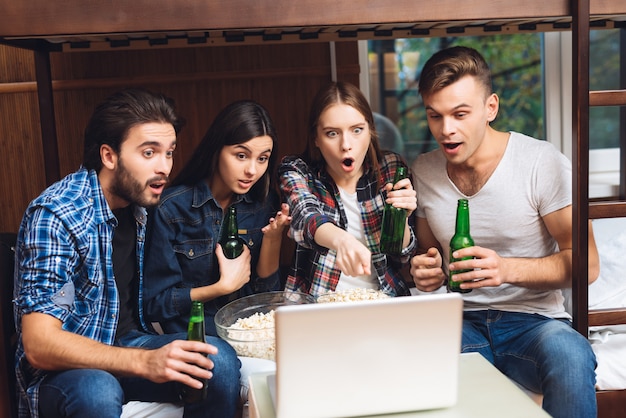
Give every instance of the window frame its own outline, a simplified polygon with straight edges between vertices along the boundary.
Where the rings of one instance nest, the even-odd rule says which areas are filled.
[[[572,58],[572,32],[564,31],[560,32],[544,32],[543,60],[544,72],[544,104],[546,140],[554,145],[572,161],[572,143],[571,139],[573,134],[572,116],[572,70],[571,66]],[[619,196],[620,176],[620,148],[605,148],[603,149],[591,149],[589,153],[589,197],[593,199]],[[368,40],[359,40],[358,45],[358,50],[360,69],[360,86],[366,98],[370,99],[370,80],[368,54]]]

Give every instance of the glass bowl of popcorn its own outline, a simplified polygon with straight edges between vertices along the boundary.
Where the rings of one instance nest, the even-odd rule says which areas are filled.
[[[315,303],[315,298],[305,293],[281,291],[267,292],[247,296],[233,301],[222,307],[216,314],[214,319],[218,335],[232,346],[239,356],[275,360],[274,312],[277,307],[287,305]]]

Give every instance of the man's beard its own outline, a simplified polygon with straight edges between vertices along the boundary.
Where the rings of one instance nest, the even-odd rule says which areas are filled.
[[[146,197],[145,192],[149,187],[150,184],[164,179],[168,180],[167,176],[157,176],[150,179],[143,185],[135,179],[129,171],[125,167],[122,160],[118,159],[118,167],[111,190],[116,195],[120,198],[132,204],[144,207],[149,207],[154,206],[159,202],[159,197],[157,197],[150,199]]]

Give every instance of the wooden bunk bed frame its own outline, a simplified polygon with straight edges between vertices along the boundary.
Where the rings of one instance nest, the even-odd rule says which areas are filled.
[[[60,178],[50,68],[50,51],[151,49],[291,42],[329,42],[470,34],[510,33],[536,31],[573,31],[572,67],[573,71],[573,214],[574,266],[573,289],[574,327],[585,336],[590,326],[626,323],[626,310],[588,311],[587,265],[588,219],[626,217],[626,145],[623,140],[620,146],[621,180],[617,200],[590,203],[588,191],[589,155],[589,106],[626,106],[626,91],[589,92],[589,31],[591,27],[626,28],[626,2],[621,0],[527,0],[518,3],[507,0],[438,0],[437,6],[413,0],[313,0],[305,2],[294,0],[257,0],[252,8],[247,0],[127,0],[50,2],[43,0],[18,1],[0,0],[0,43],[34,51],[46,178],[48,184]],[[626,390],[598,392],[599,417],[621,417],[626,401]]]

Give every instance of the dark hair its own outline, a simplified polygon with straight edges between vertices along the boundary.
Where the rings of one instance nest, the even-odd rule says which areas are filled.
[[[85,130],[84,137],[83,167],[100,172],[102,165],[100,154],[101,145],[109,145],[115,152],[119,154],[122,142],[127,138],[130,129],[137,125],[155,122],[168,123],[173,126],[177,136],[185,122],[175,114],[173,100],[163,95],[136,88],[119,91],[110,96],[97,106]]]
[[[482,55],[474,49],[462,46],[457,46],[438,51],[425,64],[419,79],[418,89],[423,98],[437,92],[464,77],[469,75],[475,77],[478,82],[483,85],[485,92],[485,98],[489,96],[492,92],[491,72],[488,65]]]
[[[191,186],[203,179],[211,178],[218,169],[219,157],[224,146],[242,144],[254,138],[267,135],[273,140],[273,151],[270,155],[267,171],[252,187],[249,193],[252,198],[258,201],[262,201],[267,197],[277,165],[276,149],[277,135],[272,121],[266,109],[256,102],[249,100],[240,100],[230,104],[220,111],[207,131],[190,159],[173,181],[171,185],[178,185],[183,184]]]
[[[309,115],[307,142],[303,158],[307,163],[314,167],[321,168],[325,166],[325,162],[321,153],[315,143],[317,135],[317,130],[320,116],[329,106],[340,103],[345,104],[352,107],[361,113],[368,124],[370,132],[370,142],[365,162],[372,166],[377,184],[381,181],[380,164],[382,160],[382,155],[375,126],[373,113],[367,100],[359,88],[349,82],[338,82],[333,82],[322,87],[317,93],[312,102]]]

